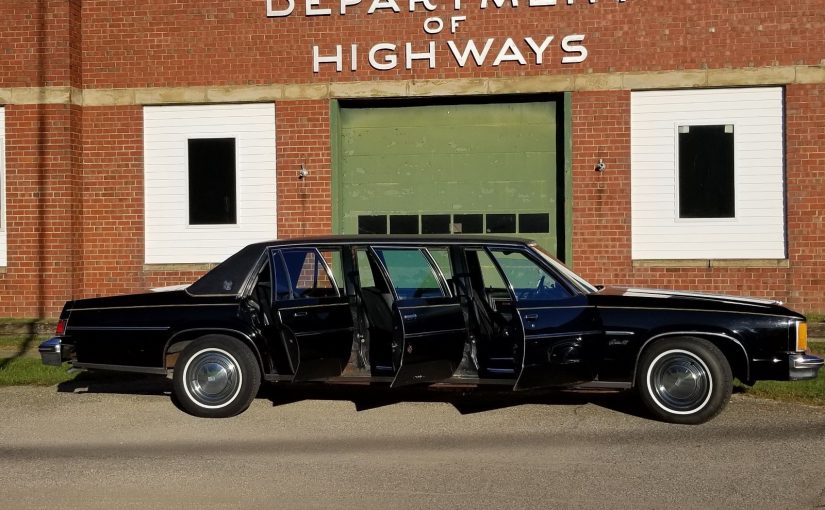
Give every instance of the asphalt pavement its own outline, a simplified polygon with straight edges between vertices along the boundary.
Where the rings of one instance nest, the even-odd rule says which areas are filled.
[[[165,393],[169,385],[145,379],[116,384],[82,380],[55,388],[12,387],[0,389],[0,508],[92,509],[97,508],[356,508],[360,509],[467,508],[825,508],[825,409],[767,401],[736,395],[721,416],[703,426],[679,426],[660,423],[643,417],[631,398],[599,394],[560,394],[525,396],[434,391],[396,393],[358,388],[274,388],[262,394],[245,414],[226,420],[197,419],[178,410]]]

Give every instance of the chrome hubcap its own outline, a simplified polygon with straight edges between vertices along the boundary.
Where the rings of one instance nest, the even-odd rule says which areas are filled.
[[[234,397],[240,381],[237,366],[232,358],[220,352],[207,351],[197,355],[192,361],[187,376],[187,385],[193,397],[204,404],[209,405],[219,405]]]
[[[670,410],[685,412],[697,410],[707,401],[711,385],[709,373],[702,362],[688,353],[680,351],[667,353],[660,357],[652,368],[650,374],[650,382],[655,397],[662,405]]]

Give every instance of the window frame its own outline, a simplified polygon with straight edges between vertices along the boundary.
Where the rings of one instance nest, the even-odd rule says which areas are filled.
[[[435,299],[454,298],[453,293],[441,269],[435,262],[428,250],[428,246],[416,245],[368,245],[368,251],[378,264],[383,276],[387,283],[395,301],[411,301],[421,299]],[[442,294],[441,296],[403,297],[398,294],[395,283],[384,260],[379,254],[378,250],[388,250],[393,251],[408,250],[417,251],[422,253],[429,267],[431,273],[435,279],[439,286]]]
[[[341,287],[339,287],[333,273],[326,260],[317,246],[289,246],[287,247],[276,247],[268,249],[268,261],[270,265],[270,276],[272,283],[272,293],[271,298],[273,303],[308,300],[329,299],[338,299],[342,297]],[[315,257],[314,263],[316,280],[318,275],[317,269],[320,265],[326,273],[335,295],[310,297],[302,296],[296,297],[295,291],[288,265],[283,254],[284,251],[298,251],[313,252]],[[279,271],[286,275],[286,281],[289,292],[288,298],[278,298],[278,277]],[[343,253],[343,249],[339,248],[333,248],[337,249]],[[277,255],[277,266],[274,260]]]

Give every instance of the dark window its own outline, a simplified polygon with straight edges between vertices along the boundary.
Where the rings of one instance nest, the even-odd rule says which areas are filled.
[[[483,233],[483,214],[455,214],[453,218],[453,233],[475,234],[479,234]]]
[[[735,218],[734,165],[734,131],[732,125],[718,125],[714,126],[679,126],[679,218]]]
[[[392,215],[390,218],[390,234],[419,234],[418,221],[418,215]]]
[[[487,220],[487,233],[516,233],[516,214],[488,214],[486,218]]]
[[[329,297],[338,296],[338,290],[333,283],[326,266],[323,256],[315,249],[295,248],[273,253],[273,265],[276,269],[276,299],[295,299]],[[335,252],[330,251],[326,255],[331,258]]]
[[[444,214],[442,215],[421,215],[421,230],[422,234],[450,234],[450,218],[449,214]]]
[[[384,215],[366,215],[358,217],[358,234],[387,234],[387,217]]]
[[[233,224],[237,223],[236,200],[236,162],[234,138],[217,138],[213,139],[188,139],[189,196],[189,225]]]
[[[376,252],[386,268],[398,296],[399,300],[418,298],[443,297],[445,293],[434,270],[422,249],[403,248],[401,249],[377,249]]]
[[[550,232],[550,221],[548,213],[540,213],[536,214],[519,214],[519,232],[524,233],[546,233]]]

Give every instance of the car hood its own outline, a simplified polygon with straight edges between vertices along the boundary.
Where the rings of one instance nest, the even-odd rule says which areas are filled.
[[[783,306],[781,301],[765,299],[695,292],[627,287],[607,287],[592,295],[594,304],[598,306],[637,306],[641,308],[694,309],[704,309],[718,311],[761,313],[801,318],[801,315]]]

